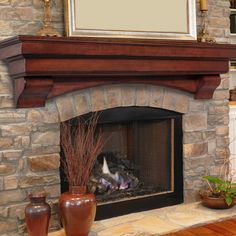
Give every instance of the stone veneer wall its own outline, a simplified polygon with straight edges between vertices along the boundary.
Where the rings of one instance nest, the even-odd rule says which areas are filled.
[[[223,75],[221,84],[216,91],[212,100],[194,100],[191,95],[175,90],[146,85],[116,85],[100,87],[71,93],[49,101],[45,108],[29,109],[14,109],[13,100],[12,83],[9,77],[4,64],[0,61],[0,235],[21,235],[25,232],[24,217],[24,207],[28,203],[27,194],[32,191],[44,190],[48,192],[53,209],[53,215],[51,221],[51,229],[59,228],[56,206],[57,199],[60,194],[59,163],[59,122],[87,112],[118,106],[135,105],[145,105],[173,110],[184,113],[183,123],[184,137],[184,174],[185,202],[195,201],[197,191],[202,185],[200,176],[208,172],[212,174],[218,172],[223,160],[229,156],[228,142],[229,144],[228,131],[228,75]],[[40,27],[43,14],[41,0],[1,0],[0,5],[0,39],[19,34],[35,34]],[[210,31],[212,35],[216,36],[218,42],[229,42],[229,0],[209,0],[209,15]],[[62,0],[54,0],[52,9],[54,24],[59,31],[63,34],[63,7]],[[198,16],[198,25],[200,20]]]

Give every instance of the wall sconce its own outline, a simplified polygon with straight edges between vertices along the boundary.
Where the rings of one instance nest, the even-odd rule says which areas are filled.
[[[44,4],[44,13],[43,26],[37,33],[37,35],[42,36],[60,36],[59,32],[52,26],[52,21],[51,6],[52,0],[42,0]]]
[[[197,39],[199,43],[200,42],[215,43],[215,38],[210,36],[208,30],[208,0],[200,0],[200,4],[201,18],[202,19],[201,24],[201,29]]]

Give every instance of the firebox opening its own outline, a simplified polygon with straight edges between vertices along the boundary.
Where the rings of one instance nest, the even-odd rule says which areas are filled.
[[[95,193],[98,202],[97,219],[101,219],[137,211],[143,210],[181,203],[183,199],[182,160],[182,114],[162,109],[146,107],[119,107],[105,110],[100,113],[98,124],[98,128],[102,130],[105,136],[108,140],[101,154],[97,157],[90,180],[89,189]],[[64,180],[63,173],[61,169],[61,182],[62,192],[67,191],[68,187]],[[82,116],[84,120],[88,119],[92,114],[92,112]],[[72,124],[76,126],[77,118],[71,120]]]

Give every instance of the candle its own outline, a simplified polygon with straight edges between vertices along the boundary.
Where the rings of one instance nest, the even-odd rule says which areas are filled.
[[[203,11],[208,11],[208,0],[200,0],[200,10]]]

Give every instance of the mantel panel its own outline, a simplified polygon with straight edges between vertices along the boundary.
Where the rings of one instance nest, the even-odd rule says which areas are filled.
[[[229,68],[229,60],[236,58],[236,49],[235,45],[198,43],[194,41],[154,40],[122,39],[84,38],[43,37],[33,36],[18,36],[0,42],[0,58],[7,64],[10,76],[15,80],[15,94],[17,107],[35,107],[44,106],[47,99],[80,89],[109,84],[126,83],[134,83],[151,84],[170,87],[193,93],[196,99],[210,99],[216,88],[220,83],[220,74],[228,72]]]

